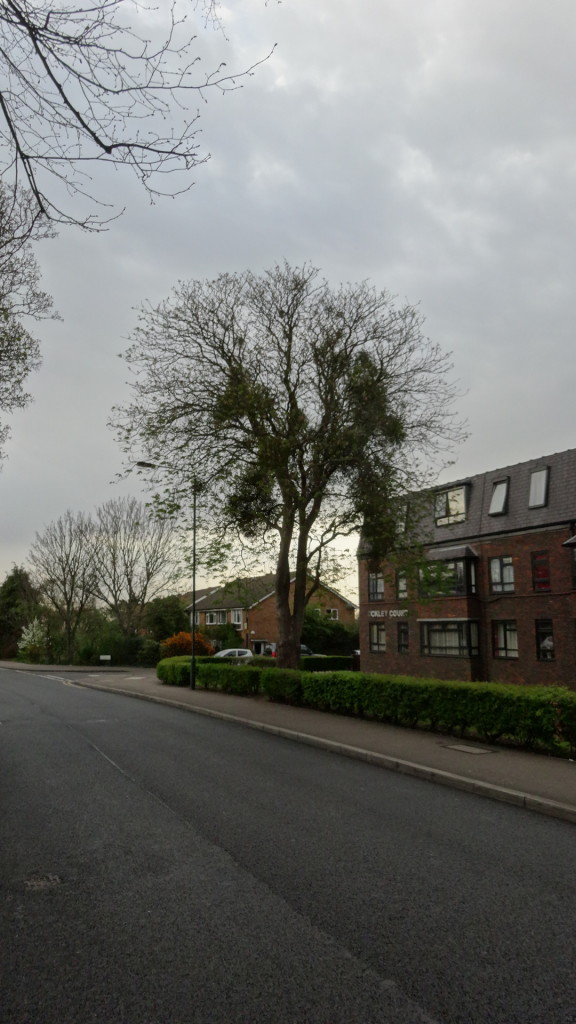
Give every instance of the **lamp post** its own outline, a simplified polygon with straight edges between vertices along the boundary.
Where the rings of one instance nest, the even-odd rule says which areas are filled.
[[[192,599],[191,622],[191,648],[190,681],[189,685],[191,689],[196,689],[196,665],[195,642],[196,610],[196,508],[197,486],[196,478],[193,478],[192,529]],[[157,465],[146,461],[139,461],[135,463],[139,468],[152,469],[156,469]]]

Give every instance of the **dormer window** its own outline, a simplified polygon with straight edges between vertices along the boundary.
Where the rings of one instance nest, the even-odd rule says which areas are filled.
[[[435,519],[436,525],[441,526],[464,521],[466,518],[466,490],[464,486],[455,487],[436,493],[435,498]]]
[[[529,507],[534,508],[543,507],[547,505],[548,495],[549,467],[532,471],[530,476]]]
[[[509,478],[493,482],[493,487],[491,501],[489,511],[489,515],[501,515],[506,513],[507,509],[508,498]]]

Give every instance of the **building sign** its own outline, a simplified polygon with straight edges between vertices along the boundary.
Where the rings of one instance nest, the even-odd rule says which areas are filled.
[[[400,609],[373,609],[369,610],[369,617],[374,618],[400,618],[407,617],[408,613],[408,609],[404,608],[404,609],[398,608]]]

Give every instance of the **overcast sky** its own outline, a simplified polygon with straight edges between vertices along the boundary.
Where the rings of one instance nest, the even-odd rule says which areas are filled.
[[[224,12],[230,44],[202,32],[202,49],[238,69],[260,58],[277,42],[273,56],[237,92],[213,96],[201,108],[201,143],[212,159],[194,172],[195,186],[188,194],[150,206],[135,181],[113,172],[106,183],[128,210],[100,236],[68,228],[36,248],[44,282],[64,320],[39,326],[44,363],[29,383],[35,404],[11,418],[12,438],[0,480],[0,579],[27,555],[34,534],[67,510],[88,512],[112,496],[139,492],[137,482],[111,484],[121,465],[120,451],[106,425],[112,405],[127,399],[127,366],[118,357],[135,322],[134,308],[145,300],[160,301],[177,281],[248,269],[259,272],[281,260],[314,263],[333,283],[365,279],[422,308],[429,336],[451,352],[462,391],[459,412],[468,419],[470,434],[442,479],[452,479],[574,447],[574,312],[576,144],[576,6],[572,0],[482,0],[301,0],[265,4],[263,0],[232,0]]]

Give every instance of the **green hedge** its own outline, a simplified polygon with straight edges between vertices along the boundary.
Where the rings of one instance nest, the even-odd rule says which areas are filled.
[[[198,686],[234,694],[253,695],[263,691],[271,700],[411,727],[424,727],[451,734],[476,736],[486,741],[511,740],[526,747],[557,751],[567,745],[571,752],[576,751],[576,692],[560,687],[537,687],[490,683],[457,682],[409,677],[379,675],[352,671],[305,671],[247,665],[231,665],[209,658],[199,658],[197,676]],[[190,656],[162,660],[157,667],[158,679],[170,685],[188,685],[190,676]]]

